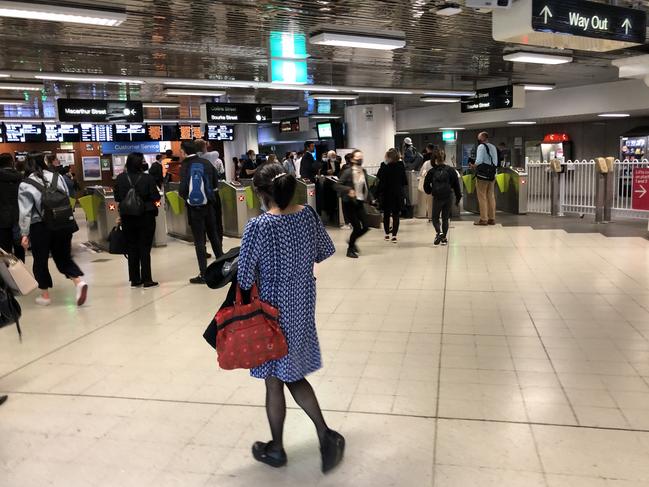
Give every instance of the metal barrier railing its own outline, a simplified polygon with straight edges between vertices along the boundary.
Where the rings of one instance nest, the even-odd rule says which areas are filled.
[[[549,162],[531,162],[526,165],[528,176],[528,206],[527,211],[530,213],[551,214],[551,170]]]
[[[646,159],[640,161],[618,160],[614,161],[614,189],[612,211],[612,215],[616,217],[631,218],[648,218],[649,212],[645,211],[635,210],[632,208],[633,188],[633,170],[636,168],[645,168],[649,167],[649,161]]]
[[[562,213],[585,214],[595,214],[596,173],[594,160],[569,161],[564,165],[565,170],[560,176],[560,181],[562,181],[560,193],[560,206]]]

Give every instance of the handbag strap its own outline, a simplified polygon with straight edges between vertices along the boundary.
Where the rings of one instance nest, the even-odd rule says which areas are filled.
[[[250,290],[250,294],[251,302],[258,301],[259,299],[259,294],[257,284],[254,282]],[[235,302],[234,304],[237,306],[243,305],[243,301],[242,296],[240,285],[237,283],[236,287]]]

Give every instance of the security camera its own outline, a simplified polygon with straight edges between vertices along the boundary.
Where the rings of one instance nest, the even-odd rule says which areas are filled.
[[[506,9],[511,8],[514,0],[465,0],[466,7],[480,9],[494,9],[499,8]]]

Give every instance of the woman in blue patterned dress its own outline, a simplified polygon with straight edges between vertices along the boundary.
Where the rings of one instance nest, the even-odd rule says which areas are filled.
[[[334,246],[315,211],[311,207],[292,204],[297,182],[294,176],[286,173],[281,164],[265,164],[256,171],[253,182],[255,189],[269,211],[249,221],[244,232],[238,265],[238,280],[242,290],[249,290],[256,281],[261,299],[279,309],[279,320],[288,344],[288,355],[281,359],[268,362],[251,370],[251,376],[266,380],[266,409],[273,441],[255,443],[252,449],[255,459],[274,467],[286,465],[287,459],[283,446],[283,429],[286,412],[284,389],[285,384],[297,404],[305,411],[315,425],[319,440],[322,459],[322,470],[325,474],[342,460],[345,442],[340,434],[328,428],[313,389],[305,377],[322,367],[321,355],[315,323],[315,309],[316,291],[314,265],[330,257],[335,251]]]

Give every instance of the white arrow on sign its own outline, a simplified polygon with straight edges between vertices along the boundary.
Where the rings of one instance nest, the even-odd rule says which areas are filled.
[[[507,99],[506,98],[505,103],[508,107],[510,105],[511,101],[510,99]]]
[[[547,24],[548,22],[548,18],[552,18],[554,16],[553,15],[549,7],[546,5],[540,13],[541,16],[544,16],[544,23]]]
[[[648,192],[646,188],[645,190],[645,187],[641,185],[639,185],[641,189],[635,190],[635,193],[641,193],[639,197],[639,198],[643,198]]]
[[[628,36],[629,31],[632,27],[632,25],[629,19],[627,18],[622,25],[623,28],[625,28],[625,34],[627,34]]]

